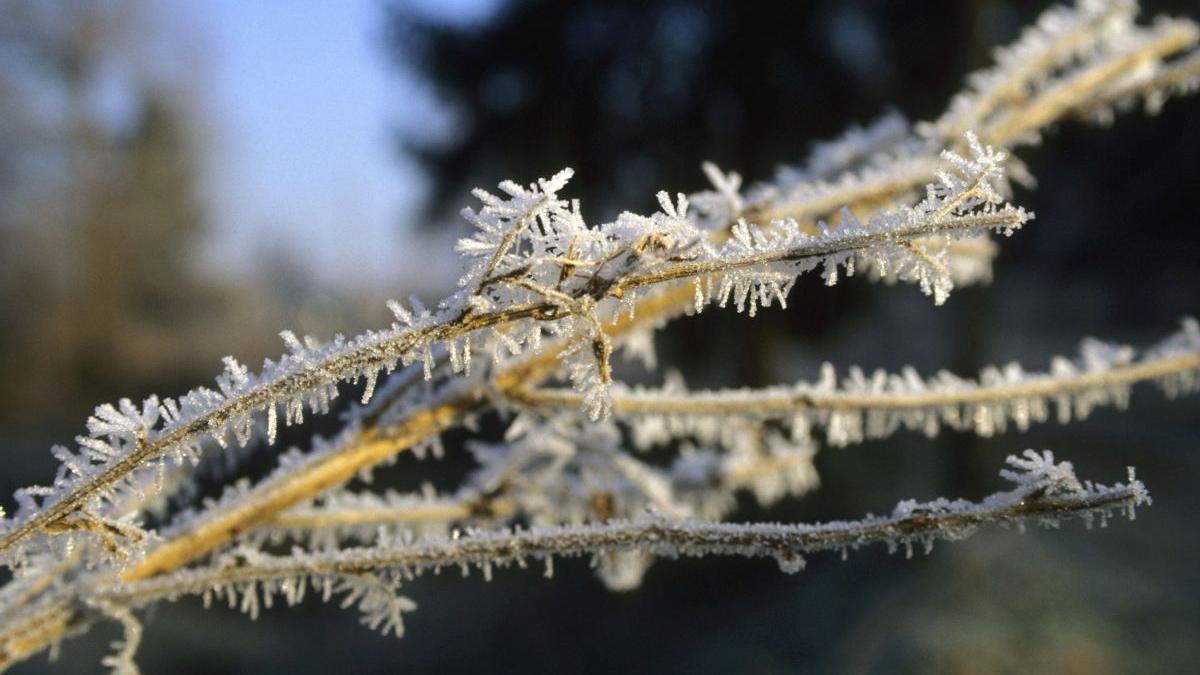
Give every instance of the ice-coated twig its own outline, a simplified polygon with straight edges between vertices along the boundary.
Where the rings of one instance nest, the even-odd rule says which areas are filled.
[[[1002,143],[1007,139],[1016,139],[1037,134],[1037,130],[1081,106],[1086,108],[1098,96],[1103,97],[1104,88],[1122,76],[1144,64],[1155,62],[1193,47],[1200,36],[1195,24],[1189,21],[1160,19],[1152,27],[1129,35],[1121,44],[1127,47],[1111,56],[1100,60],[1053,82],[1045,91],[1026,106],[1014,108],[981,131],[982,136],[992,142]]]
[[[1048,372],[1027,372],[1016,363],[984,369],[978,379],[965,379],[944,371],[925,379],[909,368],[897,375],[879,371],[869,375],[855,367],[839,382],[831,364],[825,364],[820,381],[752,390],[742,389],[688,391],[677,377],[663,389],[616,387],[613,392],[613,416],[634,426],[635,437],[662,442],[671,437],[702,432],[702,427],[727,425],[730,418],[778,421],[791,428],[793,434],[807,435],[812,427],[825,427],[826,440],[835,447],[888,436],[900,428],[915,429],[934,437],[942,426],[988,436],[1004,432],[1010,423],[1020,431],[1054,416],[1061,423],[1086,418],[1092,409],[1105,406],[1126,407],[1134,383],[1155,382],[1171,397],[1200,390],[1200,322],[1185,318],[1181,329],[1138,356],[1132,348],[1085,340],[1076,359],[1055,357]],[[577,407],[577,394],[566,389],[518,389],[509,395],[520,404],[538,409]]]
[[[498,532],[472,532],[453,538],[316,553],[298,551],[289,556],[257,555],[245,561],[220,561],[214,567],[191,569],[98,591],[98,598],[129,607],[190,594],[273,595],[281,592],[288,601],[296,601],[305,583],[323,584],[329,579],[384,571],[404,581],[441,568],[476,567],[488,572],[493,567],[563,556],[594,556],[626,551],[640,551],[667,558],[715,555],[774,558],[785,572],[802,570],[804,555],[822,551],[846,551],[874,543],[885,543],[891,551],[921,545],[927,550],[936,540],[959,541],[988,524],[1055,524],[1068,518],[1105,519],[1116,510],[1132,517],[1134,507],[1150,502],[1145,486],[1130,473],[1128,482],[1107,487],[1077,480],[1069,462],[1055,463],[1052,453],[1028,451],[1021,457],[1010,457],[1002,475],[1016,485],[1012,490],[991,495],[979,502],[940,499],[929,502],[901,501],[890,515],[812,525],[784,524],[739,524],[679,521],[650,517],[592,525],[544,527]]]
[[[255,376],[231,358],[219,382],[221,393],[200,388],[184,397],[182,409],[172,401],[147,400],[140,410],[123,400],[120,409],[103,405],[89,423],[90,437],[80,437],[81,453],[57,452],[66,467],[53,487],[19,492],[23,507],[0,538],[0,553],[92,502],[112,497],[111,488],[129,480],[139,466],[173,452],[196,457],[200,436],[211,435],[221,443],[230,426],[241,445],[250,440],[253,412],[266,408],[269,424],[277,404],[285,407],[287,423],[302,417],[305,400],[315,410],[326,411],[337,381],[373,377],[379,371],[420,358],[429,377],[433,342],[454,343],[460,335],[528,319],[533,321],[523,342],[536,347],[544,321],[553,329],[575,335],[574,344],[592,344],[592,350],[573,347],[564,354],[583,353],[586,359],[571,366],[572,376],[593,419],[607,413],[607,344],[599,327],[595,303],[609,296],[623,297],[639,289],[694,278],[698,305],[729,300],[753,314],[758,306],[781,300],[794,277],[822,265],[827,283],[836,282],[840,265],[853,272],[853,256],[868,258],[875,268],[893,268],[920,279],[923,289],[941,303],[953,282],[944,271],[932,270],[904,244],[914,239],[941,236],[948,240],[993,229],[1011,233],[1031,217],[1022,209],[1003,204],[992,184],[1002,177],[1003,154],[972,141],[970,160],[947,154],[956,171],[943,172],[920,205],[883,213],[860,225],[856,221],[814,237],[803,233],[794,222],[780,224],[767,233],[743,224],[721,248],[689,243],[700,235],[684,217],[688,206],[682,196],[677,206],[661,195],[664,212],[648,219],[625,214],[616,223],[590,231],[577,218],[577,208],[565,209],[553,195],[565,184],[566,174],[540,184],[545,193],[507,186],[515,206],[485,194],[486,208],[474,218],[481,231],[499,239],[470,240],[508,250],[517,260],[497,262],[494,256],[462,278],[470,292],[445,301],[440,316],[392,305],[399,321],[393,328],[323,347],[288,336],[293,352]],[[586,278],[561,291],[539,290],[543,278],[560,275],[561,266],[543,262],[548,253],[577,246],[586,236],[591,249],[580,248],[579,259],[593,266]],[[553,218],[558,225],[529,238],[524,247],[512,241],[515,226],[498,224],[504,217],[524,222],[533,217]],[[503,280],[523,279],[516,292],[504,290]],[[509,351],[521,351],[522,342],[511,342]],[[554,243],[567,236],[570,244]]]
[[[283,465],[266,478],[230,500],[218,503],[176,525],[168,541],[150,551],[136,566],[124,573],[129,578],[142,578],[179,567],[225,543],[231,538],[326,490],[335,488],[406,450],[450,428],[468,423],[475,415],[493,403],[490,392],[504,392],[521,385],[541,381],[556,370],[560,345],[545,344],[542,351],[506,364],[490,383],[459,389],[441,390],[412,402],[401,396],[390,405],[372,406],[364,417],[356,417],[350,427],[331,441],[316,442],[316,450]],[[643,296],[636,315],[621,314],[606,330],[614,336],[657,324],[663,315],[680,312],[692,302],[689,289],[670,288]]]
[[[1050,8],[1012,44],[995,50],[995,65],[968,77],[969,89],[954,98],[947,112],[935,123],[922,130],[927,135],[953,141],[966,129],[978,128],[1001,107],[1028,98],[1028,89],[1042,85],[1059,70],[1086,54],[1113,48],[1115,43],[1132,30],[1137,4],[1131,0],[1081,0],[1072,7],[1060,6]]]
[[[1139,100],[1144,101],[1145,108],[1152,113],[1158,111],[1170,96],[1195,92],[1200,86],[1200,51],[1195,50],[1182,57],[1166,63],[1154,63],[1149,67],[1140,69],[1123,78],[1096,97],[1077,107],[1077,115],[1103,123],[1112,122],[1114,110],[1131,108]]]
[[[850,273],[915,283],[941,303],[952,286],[989,279],[997,246],[987,232],[1018,227],[1028,214],[1002,205],[1009,188],[998,167],[1004,154],[1066,117],[1103,121],[1141,99],[1152,113],[1168,95],[1193,91],[1200,82],[1195,25],[1182,19],[1135,25],[1133,1],[1080,0],[1074,8],[1050,10],[935,122],[913,127],[898,113],[816,148],[806,167],[781,171],[773,183],[744,190],[741,176],[705,165],[713,189],[688,197],[659,193],[660,210],[648,216],[627,213],[599,227],[584,222],[579,204],[560,198],[570,171],[527,185],[503,182],[497,194],[477,191],[482,206],[463,212],[477,230],[457,245],[467,264],[458,291],[436,305],[389,303],[397,321],[391,328],[325,344],[284,334],[289,353],[255,373],[231,358],[215,384],[178,397],[100,406],[74,448],[54,448],[61,467],[51,486],[20,490],[17,513],[0,523],[0,557],[14,576],[0,591],[0,670],[108,616],[123,624],[128,638],[108,664],[129,670],[138,633],[131,606],[188,591],[185,581],[220,585],[223,596],[252,614],[280,593],[291,603],[310,588],[359,606],[370,626],[398,634],[413,603],[397,593],[399,583],[433,565],[492,566],[539,556],[590,554],[610,587],[631,588],[656,555],[739,554],[774,556],[792,567],[809,551],[888,540],[902,546],[965,535],[984,522],[1040,521],[1130,506],[1146,498],[1140,483],[1106,489],[1079,482],[1068,467],[1036,453],[1013,461],[1015,489],[978,503],[902,503],[890,517],[817,526],[719,524],[733,509],[735,490],[752,489],[763,504],[811,490],[817,481],[808,427],[824,425],[833,445],[885,435],[904,425],[931,433],[943,425],[989,433],[1059,414],[1076,420],[1098,405],[1124,405],[1132,382],[1155,379],[1170,396],[1197,389],[1195,325],[1143,355],[1095,346],[1039,375],[1010,367],[985,371],[978,380],[860,374],[753,393],[632,390],[609,382],[608,362],[615,349],[652,355],[650,333],[668,318],[729,302],[748,313],[780,301],[797,275],[819,270],[828,284]],[[510,436],[466,485],[447,496],[348,496],[343,485],[403,451],[435,443],[439,432],[470,424],[489,409],[538,419],[541,442]],[[338,384],[361,382],[363,403],[336,437],[279,454],[280,467],[258,482],[237,482],[198,510],[155,509],[174,484],[187,486],[204,445],[274,440],[280,426],[329,410]],[[657,465],[612,442],[628,430],[636,448],[667,439],[680,454],[668,465]],[[269,557],[258,548],[266,542],[300,541],[314,549],[291,556]],[[534,388],[555,376],[569,376],[577,392]],[[571,451],[547,447],[551,427],[566,420],[576,425],[555,442]],[[374,385],[394,367],[415,366],[385,383],[382,397]],[[595,417],[614,416],[595,424],[580,421],[579,406]],[[471,528],[463,538],[444,538],[455,525]],[[1019,162],[1009,168],[1015,182],[1027,179]],[[501,530],[515,522],[532,523],[530,531]],[[967,155],[938,156],[946,144]],[[185,570],[208,553],[208,566]]]
[[[939,499],[927,502],[903,501],[889,515],[811,525],[771,523],[742,524],[671,520],[651,515],[590,525],[542,526],[521,530],[473,531],[444,538],[380,542],[369,547],[313,552],[298,550],[287,556],[274,556],[241,547],[219,557],[211,566],[185,569],[136,582],[100,581],[77,589],[85,606],[102,607],[105,615],[133,617],[127,610],[188,595],[202,595],[207,603],[218,597],[253,617],[279,599],[290,605],[300,603],[310,590],[326,599],[344,592],[343,606],[358,603],[367,625],[402,635],[401,614],[415,609],[415,604],[397,593],[399,586],[427,572],[445,568],[480,569],[487,579],[497,567],[543,562],[549,575],[554,557],[591,557],[596,564],[625,555],[674,558],[716,555],[774,559],[785,573],[803,570],[806,555],[824,551],[846,552],[882,542],[893,552],[903,548],[910,557],[917,546],[928,552],[936,541],[961,541],[986,525],[1055,526],[1068,518],[1105,523],[1114,511],[1133,518],[1135,507],[1150,503],[1149,493],[1130,468],[1128,482],[1105,486],[1077,479],[1070,462],[1056,462],[1052,453],[1028,450],[1020,457],[1010,456],[1002,476],[1014,484],[1011,490],[990,495],[979,502]],[[48,634],[59,635],[70,626],[85,626],[97,617],[82,613],[72,593],[58,592],[13,615],[0,632],[0,655],[24,656]]]
[[[695,451],[682,455],[667,469],[654,467],[612,447],[589,453],[587,445],[595,442],[595,433],[557,438],[538,430],[535,443],[502,445],[477,451],[483,466],[465,486],[453,495],[437,495],[429,489],[413,494],[334,493],[313,503],[291,508],[250,531],[243,540],[280,542],[289,540],[307,542],[311,548],[331,548],[351,542],[371,543],[385,536],[420,536],[447,532],[452,525],[479,528],[503,527],[517,519],[533,522],[606,520],[620,515],[640,513],[650,506],[679,517],[722,519],[736,506],[735,493],[743,489],[752,490],[762,506],[768,507],[784,496],[798,496],[816,487],[819,481],[812,462],[816,449],[813,444],[789,443],[746,427],[727,452]],[[557,456],[562,464],[547,472],[544,465]]]
[[[427,350],[430,342],[451,340],[465,332],[533,317],[561,318],[564,312],[582,311],[555,301],[530,301],[523,296],[504,307],[465,314],[435,322],[398,310],[398,316],[415,327],[368,333],[347,343],[323,347],[293,341],[293,352],[255,378],[231,359],[219,393],[202,389],[185,396],[182,409],[169,399],[164,406],[149,398],[140,410],[124,400],[120,409],[103,405],[89,423],[92,436],[79,438],[82,448],[78,456],[64,450],[58,453],[67,469],[51,489],[21,491],[22,509],[0,538],[0,552],[10,548],[35,532],[94,501],[111,497],[110,488],[128,479],[141,464],[173,452],[196,456],[201,435],[211,435],[223,442],[226,427],[233,427],[240,443],[249,441],[252,412],[265,408],[273,412],[278,401],[286,407],[288,421],[302,416],[304,396],[315,410],[326,410],[336,381],[364,377],[411,359],[416,348]],[[750,244],[752,234],[695,262],[655,265],[649,271],[606,279],[599,269],[577,293],[585,298],[628,293],[636,289],[675,280],[724,273],[727,279],[718,294],[723,304],[732,291],[740,308],[750,293],[767,284],[778,289],[780,272],[742,272],[774,263],[802,263],[783,275],[799,274],[823,261],[828,272],[844,253],[875,249],[877,256],[889,256],[888,248],[911,238],[941,233],[947,236],[993,228],[1011,231],[1028,219],[1024,211],[1010,207],[973,214],[954,214],[931,194],[929,208],[905,211],[832,236],[808,237],[796,231],[774,234],[765,245]],[[981,197],[990,195],[983,186],[997,166],[991,158],[984,158],[978,180],[964,185],[962,194],[955,194],[951,184],[939,200],[971,199],[983,204]],[[471,308],[479,307],[479,295],[470,295]],[[601,363],[601,379],[595,386],[606,386]],[[651,235],[640,234],[633,245]],[[44,498],[40,505],[34,501],[35,494]],[[497,266],[490,262],[483,269],[494,270]],[[160,417],[167,421],[157,430]]]

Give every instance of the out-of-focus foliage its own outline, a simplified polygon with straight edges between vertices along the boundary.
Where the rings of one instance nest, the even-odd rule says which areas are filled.
[[[217,300],[195,273],[195,247],[206,228],[199,198],[197,138],[180,92],[168,89],[154,73],[138,64],[137,35],[139,4],[132,0],[105,2],[26,2],[10,0],[0,4],[0,138],[4,163],[0,176],[0,275],[0,370],[0,416],[22,415],[53,397],[61,401],[136,378],[148,378],[177,359],[174,347],[203,303]]]
[[[844,120],[870,121],[891,105],[918,119],[932,117],[961,82],[961,75],[946,64],[980,65],[988,58],[985,45],[1010,39],[1028,17],[1004,12],[984,27],[979,7],[971,3],[797,2],[678,2],[513,0],[499,3],[494,17],[483,23],[454,23],[452,8],[422,12],[406,2],[391,2],[390,43],[399,61],[416,67],[454,117],[448,129],[413,127],[400,131],[404,149],[418,158],[435,179],[434,210],[458,204],[467,189],[506,175],[538,175],[567,164],[587,179],[580,196],[596,217],[610,218],[614,209],[649,203],[644,184],[675,190],[694,185],[699,164],[708,159],[748,176],[764,177],[786,157],[800,157],[814,139],[833,137],[844,129]],[[962,42],[978,26],[985,30],[978,43]]]

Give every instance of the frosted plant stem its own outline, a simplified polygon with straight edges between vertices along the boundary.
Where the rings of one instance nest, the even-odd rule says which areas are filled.
[[[409,500],[392,505],[383,500],[362,500],[363,495],[350,495],[356,498],[348,504],[340,502],[294,507],[277,515],[254,530],[255,534],[278,532],[291,536],[301,535],[310,537],[323,531],[364,531],[369,528],[408,526],[426,524],[447,524],[481,518],[490,523],[501,523],[522,514],[520,500],[509,496],[507,492],[489,493],[477,490],[447,498],[428,499],[421,495],[398,495]],[[732,489],[752,486],[757,478],[778,475],[794,467],[798,461],[796,457],[767,455],[739,462],[725,470],[721,476],[722,483],[711,487],[711,491],[724,493]],[[688,487],[680,486],[673,489],[684,490]]]
[[[1197,40],[1197,28],[1190,23],[1168,24],[1155,38],[1141,47],[1090,67],[1067,81],[1053,88],[1029,104],[1015,109],[1007,116],[981,131],[981,135],[986,141],[1003,146],[1038,129],[1045,127],[1080,106],[1085,106],[1098,89],[1141,64],[1165,57],[1191,47]]]
[[[388,427],[366,429],[346,437],[339,446],[314,461],[307,461],[253,488],[232,507],[201,515],[196,521],[172,540],[153,550],[140,562],[125,573],[125,579],[138,579],[174,569],[229,541],[233,537],[324,490],[341,484],[363,471],[428,438],[460,424],[470,414],[489,404],[489,393],[492,389],[502,392],[548,377],[558,366],[556,349],[548,350],[508,368],[496,377],[492,387],[479,387],[445,402],[432,402],[423,410],[414,411],[401,422]],[[616,334],[655,322],[666,312],[672,312],[691,303],[691,289],[681,287],[648,297],[633,318],[624,315],[607,331]]]
[[[347,379],[367,370],[379,370],[390,366],[397,355],[422,342],[444,341],[468,332],[528,318],[559,318],[561,309],[555,302],[529,303],[487,313],[471,313],[432,327],[404,332],[383,342],[369,341],[364,345],[255,388],[230,400],[205,415],[142,444],[107,467],[100,474],[81,483],[69,493],[23,521],[0,537],[0,553],[75,511],[146,462],[164,455],[172,448],[202,436],[240,416],[259,410],[280,400],[301,395],[322,385]],[[709,261],[671,265],[653,272],[629,275],[599,287],[599,293],[622,292],[678,280],[726,272],[777,262],[797,261],[938,234],[1019,227],[1028,217],[1020,210],[949,217],[892,228],[852,231],[833,238],[815,237],[792,248]],[[420,440],[405,436],[404,443]]]
[[[478,315],[425,329],[404,332],[387,342],[369,343],[352,352],[343,354],[266,383],[227,401],[208,413],[145,442],[106,467],[100,474],[83,481],[71,491],[0,536],[0,554],[32,534],[76,511],[149,461],[160,458],[173,449],[204,437],[238,417],[261,409],[280,400],[305,394],[322,385],[351,377],[367,368],[383,369],[394,362],[396,352],[403,351],[422,340],[445,340],[462,333],[538,315],[554,309],[549,303],[539,303]]]
[[[786,195],[760,204],[752,204],[743,215],[748,221],[763,224],[778,220],[793,219],[802,224],[834,212],[847,205],[870,204],[885,204],[902,194],[928,182],[942,164],[934,152],[928,156],[920,157],[890,168],[887,172],[861,180],[847,180],[842,184],[836,183],[813,194],[790,198]]]
[[[1004,154],[1068,115],[1103,120],[1142,97],[1151,112],[1170,94],[1191,92],[1200,82],[1200,54],[1163,62],[1197,43],[1196,27],[1180,19],[1137,27],[1131,0],[1080,0],[1076,7],[1050,10],[966,90],[936,123],[911,126],[898,114],[885,126],[850,134],[814,156],[807,168],[744,195],[740,176],[706,168],[715,190],[676,200],[660,192],[661,211],[645,216],[625,212],[612,223],[588,225],[577,202],[557,198],[570,170],[528,187],[505,181],[498,196],[477,190],[482,207],[464,214],[479,230],[455,247],[469,262],[458,289],[431,313],[418,302],[393,308],[400,324],[327,345],[285,337],[292,352],[255,375],[230,358],[215,391],[202,386],[178,399],[99,407],[75,449],[54,448],[61,465],[52,485],[17,491],[18,512],[0,524],[0,557],[15,575],[0,591],[0,670],[107,617],[125,627],[126,641],[106,664],[128,672],[141,629],[130,610],[142,602],[220,587],[253,615],[259,597],[319,584],[360,604],[370,625],[401,633],[400,617],[413,603],[394,594],[396,584],[429,568],[520,563],[528,556],[592,555],[605,582],[628,589],[653,557],[719,554],[775,557],[788,572],[799,568],[804,553],[882,541],[894,546],[961,538],[985,523],[1043,523],[1129,508],[1148,499],[1141,483],[1106,488],[1081,483],[1049,454],[1011,460],[1018,488],[979,502],[904,502],[888,517],[819,525],[727,525],[684,518],[725,518],[732,491],[752,486],[760,501],[800,494],[816,483],[808,424],[823,424],[833,445],[889,434],[902,425],[935,433],[939,424],[986,433],[1045,419],[1053,402],[1064,422],[1100,405],[1125,405],[1132,383],[1157,379],[1168,395],[1193,392],[1200,384],[1195,329],[1134,363],[1123,351],[1094,352],[1045,374],[989,369],[975,383],[941,373],[926,384],[912,373],[866,379],[855,369],[839,388],[831,366],[829,382],[749,392],[617,391],[602,401],[590,383],[597,363],[606,397],[609,337],[630,330],[629,353],[645,356],[650,331],[669,317],[732,297],[739,310],[783,302],[795,277],[823,266],[826,284],[857,269],[885,281],[917,282],[940,303],[953,285],[989,278],[996,246],[983,230],[1009,231],[1023,223],[1026,213],[999,205],[1009,190],[998,165]],[[187,479],[208,435],[222,445],[229,430],[243,446],[259,431],[255,418],[265,415],[268,445],[280,423],[298,422],[306,407],[325,414],[339,383],[365,380],[364,405],[381,373],[417,360],[439,371],[436,385],[391,388],[329,442],[281,456],[278,470],[255,484],[238,482],[198,513],[180,512],[165,528],[143,530],[147,510],[164,495],[164,482]],[[480,454],[493,469],[522,444],[508,484],[486,482],[489,513],[470,503],[470,489],[405,510],[346,509],[355,502],[325,495],[375,466],[495,407],[508,414],[505,398],[536,409],[518,412],[505,443]],[[442,532],[448,520],[496,527],[516,515],[542,523],[579,522],[572,514],[608,520],[602,525],[468,533],[464,538],[395,541],[391,533]],[[338,545],[352,538],[376,543],[368,548],[274,557],[258,549],[275,528],[298,538],[326,529]],[[620,444],[632,438],[639,449],[654,424],[689,445],[668,470],[638,462]],[[492,349],[496,365],[486,379],[453,381],[472,350]],[[607,463],[626,467],[613,475],[622,485],[593,483],[569,492],[580,467],[606,477]],[[587,423],[564,408],[582,403],[593,418],[612,408],[624,426]],[[567,373],[582,393],[536,388],[554,373]],[[935,156],[947,142],[974,151],[975,160]],[[956,138],[972,126],[1000,152]],[[692,415],[724,435],[689,435]],[[673,518],[636,518],[655,503]],[[841,224],[815,223],[844,206]],[[916,208],[909,196],[937,178]],[[632,313],[599,331],[618,307]],[[561,471],[547,476],[543,459]],[[207,554],[205,567],[185,568]]]
[[[1200,51],[1195,50],[1185,56],[1164,65],[1153,74],[1143,79],[1136,79],[1128,84],[1117,86],[1077,107],[1076,114],[1085,118],[1116,105],[1142,98],[1152,101],[1173,92],[1182,92],[1192,90],[1200,86]],[[1158,104],[1150,104],[1152,108]]]
[[[1006,119],[986,133],[987,139],[1004,147],[1022,135],[1039,129],[1056,121],[1066,114],[1089,108],[1089,98],[1096,88],[1113,79],[1139,63],[1176,52],[1195,41],[1194,28],[1174,26],[1156,40],[1138,50],[1093,67]],[[70,494],[5,532],[0,538],[0,554],[50,523],[80,508],[90,499],[121,480],[147,461],[164,456],[174,445],[207,435],[211,428],[255,408],[246,404],[256,402],[261,405],[274,400],[271,394],[260,391],[260,397],[246,397],[231,401],[206,417],[145,444],[132,452]],[[1181,64],[1165,82],[1168,87],[1190,79],[1194,63],[1190,60]],[[915,179],[908,186],[896,185],[897,191],[908,190],[922,180]],[[549,303],[539,303],[541,311],[550,308]],[[279,393],[286,395],[289,388],[284,386]],[[303,377],[296,377],[292,383],[298,383]]]
[[[1049,377],[1028,382],[987,385],[953,391],[867,394],[840,392],[819,393],[806,391],[794,393],[773,388],[763,391],[748,390],[700,391],[687,394],[675,394],[651,390],[620,390],[613,393],[613,411],[617,416],[664,415],[682,414],[720,417],[731,416],[774,417],[805,411],[877,410],[935,408],[983,403],[1000,403],[1068,395],[1086,390],[1127,385],[1200,369],[1200,352],[1157,359],[1094,373],[1082,373],[1069,377]],[[540,408],[576,408],[579,404],[579,394],[563,389],[522,389],[510,393],[513,399],[524,405]]]
[[[476,515],[479,508],[476,501],[470,500],[448,499],[434,503],[400,509],[386,506],[352,508],[294,508],[279,514],[265,524],[271,527],[301,531],[369,525],[398,524],[428,522],[453,522],[467,519]],[[510,501],[491,500],[485,505],[489,514],[502,518],[514,514],[518,508]]]
[[[0,632],[0,670],[40,650],[69,632],[83,629],[100,617],[87,607],[103,607],[107,613],[129,618],[128,609],[191,594],[254,594],[256,606],[259,585],[270,585],[264,596],[288,588],[289,602],[298,601],[307,582],[315,589],[328,588],[330,579],[382,573],[404,580],[444,568],[482,568],[486,575],[494,567],[562,557],[598,556],[630,551],[671,558],[713,555],[774,558],[786,573],[803,569],[804,555],[824,551],[848,551],[879,542],[911,553],[915,545],[928,550],[936,540],[960,541],[987,525],[1055,525],[1066,519],[1105,520],[1116,510],[1132,517],[1134,508],[1151,501],[1144,485],[1130,476],[1129,483],[1106,487],[1077,481],[1069,463],[1055,464],[1052,455],[1027,452],[1024,459],[1010,458],[1008,463],[1023,470],[1001,472],[1018,484],[1014,490],[994,494],[978,502],[938,500],[925,503],[902,501],[889,516],[816,524],[744,524],[682,521],[651,518],[591,525],[542,527],[516,531],[471,532],[462,537],[316,553],[299,552],[281,557],[259,554],[236,564],[222,558],[214,566],[180,570],[142,581],[122,582],[108,575],[93,576],[88,583],[47,595],[18,615],[7,617]]]
[[[951,217],[892,229],[870,231],[860,234],[848,234],[784,250],[746,256],[733,259],[678,264],[654,271],[632,275],[617,282],[614,287],[625,291],[677,280],[702,277],[729,271],[782,262],[795,262],[807,259],[824,257],[841,252],[855,251],[882,244],[893,244],[934,235],[979,231],[985,229],[1006,230],[1019,227],[1028,215],[1015,210],[1010,212],[985,213]]]
[[[954,142],[965,131],[975,127],[1004,102],[1020,100],[1024,89],[1030,80],[1053,69],[1056,63],[1085,45],[1096,40],[1097,29],[1115,16],[1131,13],[1130,3],[1110,2],[1101,8],[1085,16],[1082,21],[1036,52],[1021,60],[1015,67],[1009,66],[997,80],[974,98],[971,106],[957,115],[943,135],[943,141]],[[1077,11],[1064,8],[1054,8],[1067,13]],[[1039,31],[1040,26],[1029,30]]]
[[[1089,518],[1119,510],[1132,515],[1133,507],[1150,502],[1143,484],[1131,478],[1130,484],[1065,490],[1039,477],[1010,492],[994,494],[977,503],[941,500],[925,504],[902,502],[891,516],[813,525],[795,524],[743,524],[681,521],[652,518],[578,526],[537,527],[529,530],[469,533],[461,538],[320,553],[302,553],[280,558],[263,556],[251,563],[207,569],[191,569],[99,591],[96,597],[119,605],[134,606],[188,594],[201,594],[232,585],[327,575],[342,576],[393,569],[406,578],[446,567],[522,564],[527,560],[561,556],[597,555],[621,551],[642,551],[665,557],[721,555],[775,558],[786,572],[801,569],[804,554],[823,551],[855,549],[873,543],[910,547],[916,542],[927,547],[937,540],[957,541],[972,535],[979,527],[990,524],[1054,523],[1067,518]]]

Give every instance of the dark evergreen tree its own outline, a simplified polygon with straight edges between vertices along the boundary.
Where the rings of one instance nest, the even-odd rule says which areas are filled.
[[[979,24],[974,3],[939,4],[938,12],[905,3],[859,1],[842,3],[705,1],[681,2],[523,0],[507,3],[483,24],[460,25],[393,3],[389,39],[397,59],[417,67],[457,120],[449,133],[431,134],[420,128],[401,133],[403,149],[416,157],[434,180],[433,215],[457,210],[468,188],[513,176],[531,179],[570,165],[578,172],[572,189],[598,218],[609,218],[613,209],[652,205],[653,189],[688,190],[700,185],[699,163],[709,159],[753,177],[766,177],[777,163],[801,159],[809,142],[838,134],[845,120],[870,121],[892,104],[917,117],[940,113],[934,106],[958,88],[963,70],[984,62],[987,53],[963,54],[963,40],[920,39],[927,35],[972,35]],[[1020,25],[1021,17],[1012,16],[1010,33]]]

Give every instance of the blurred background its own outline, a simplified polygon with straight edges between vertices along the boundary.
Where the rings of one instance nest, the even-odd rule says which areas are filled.
[[[95,404],[125,396],[174,395],[211,378],[226,353],[253,364],[280,352],[277,332],[286,327],[324,337],[388,323],[384,300],[413,293],[431,302],[446,294],[460,270],[449,247],[466,229],[455,213],[470,202],[468,188],[577,169],[571,189],[592,222],[655,208],[653,193],[703,188],[699,165],[706,158],[757,181],[804,157],[810,144],[895,109],[914,120],[933,119],[996,45],[1010,42],[1049,3],[982,0],[954,3],[853,0],[802,3],[492,0],[365,0],[329,1],[0,0],[0,476],[0,503],[11,509],[11,490],[53,476],[49,445],[72,439]],[[551,581],[534,572],[503,571],[495,581],[428,576],[408,588],[419,607],[400,642],[361,629],[356,614],[316,603],[268,611],[260,622],[188,599],[153,611],[138,660],[146,672],[650,672],[1185,672],[1200,660],[1199,401],[1169,401],[1145,386],[1125,414],[1103,409],[1084,423],[983,439],[948,432],[932,443],[912,434],[821,454],[819,491],[764,513],[747,498],[736,519],[823,520],[886,512],[901,498],[979,497],[1003,487],[996,473],[1008,453],[1050,447],[1090,478],[1111,483],[1135,463],[1156,504],[1097,533],[1071,523],[1059,531],[989,533],[908,561],[873,548],[848,558],[814,556],[803,573],[786,577],[764,561],[658,562],[635,593],[609,594],[580,561],[561,564]],[[815,377],[819,363],[974,374],[982,365],[1016,359],[1037,370],[1088,334],[1142,346],[1175,329],[1181,316],[1200,312],[1200,96],[1170,101],[1160,115],[1125,114],[1110,129],[1067,123],[1021,155],[1039,181],[1014,199],[1039,217],[1003,245],[991,286],[958,290],[941,309],[910,286],[887,288],[852,279],[829,290],[811,279],[793,289],[788,312],[771,311],[752,321],[719,311],[676,323],[658,337],[660,359],[702,386],[760,385]],[[66,644],[57,664],[36,658],[13,672],[94,672],[117,628],[104,625]],[[433,471],[450,484],[471,466],[452,440],[450,456],[436,466],[401,460],[388,480],[404,485]],[[1200,18],[1200,1],[1143,1],[1143,17],[1164,12]]]

